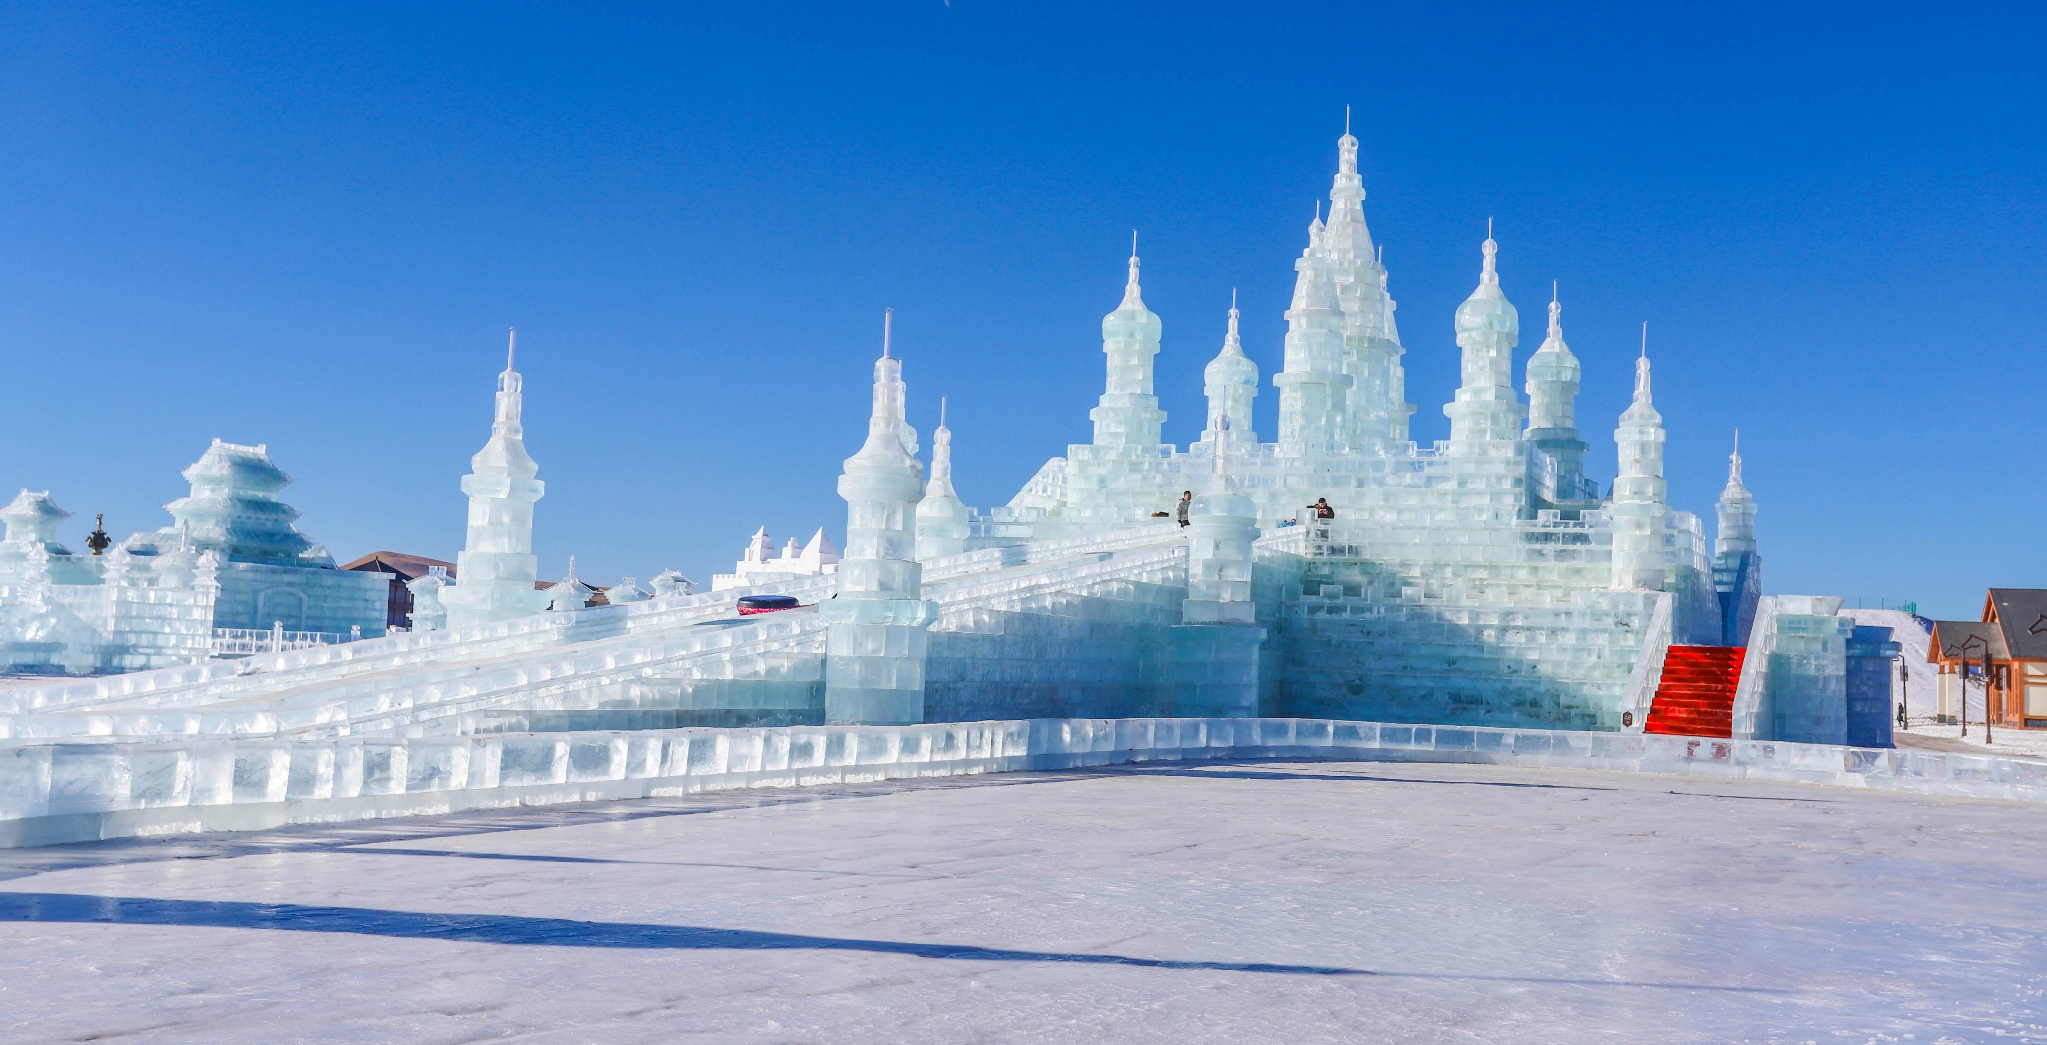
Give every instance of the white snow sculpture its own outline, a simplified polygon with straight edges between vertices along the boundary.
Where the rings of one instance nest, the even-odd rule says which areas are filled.
[[[458,555],[457,583],[440,594],[450,629],[538,613],[549,607],[549,595],[536,589],[537,558],[532,551],[534,503],[544,495],[544,483],[536,479],[538,467],[523,445],[521,375],[514,369],[515,331],[508,347],[507,366],[498,378],[495,415],[490,440],[472,459],[472,472],[462,479],[462,490],[470,499],[465,549]]]
[[[1622,415],[1615,436],[1619,453],[1619,474],[1615,481],[1612,504],[1614,587],[1620,589],[1663,590],[1665,578],[1666,482],[1663,476],[1663,444],[1666,437],[1659,414],[1652,405],[1650,361],[1646,357],[1646,322],[1642,353],[1638,360],[1632,405]]]
[[[957,495],[952,484],[951,433],[946,424],[945,401],[942,396],[940,424],[933,432],[933,453],[929,480],[917,508],[917,559],[921,561],[964,552],[969,531],[967,508]]]
[[[819,605],[819,614],[827,621],[825,718],[830,723],[904,724],[924,720],[924,666],[928,627],[936,615],[935,605],[921,598],[921,567],[915,560],[915,505],[923,498],[923,467],[907,449],[903,438],[904,394],[900,361],[889,356],[890,315],[885,317],[884,350],[874,369],[873,407],[867,439],[859,452],[846,460],[837,488],[848,503],[847,553],[839,568],[836,595]]]
[[[773,540],[763,526],[754,534],[732,574],[713,574],[712,591],[719,591],[837,573],[841,559],[840,553],[820,526],[805,547],[798,549],[792,536],[779,555],[774,555]]]

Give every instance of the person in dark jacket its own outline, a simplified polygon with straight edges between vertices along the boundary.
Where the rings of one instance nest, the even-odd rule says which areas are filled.
[[[1318,498],[1318,501],[1307,507],[1315,513],[1315,517],[1319,520],[1333,519],[1335,515],[1333,507],[1328,504],[1325,498]]]
[[[1189,526],[1189,511],[1191,503],[1192,491],[1183,491],[1183,497],[1177,502],[1176,511],[1176,517],[1179,524],[1183,528]]]

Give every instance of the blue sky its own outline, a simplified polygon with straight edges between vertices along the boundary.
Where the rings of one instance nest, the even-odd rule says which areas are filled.
[[[1771,591],[1917,599],[1927,613],[1975,616],[1984,586],[2047,586],[2041,453],[2047,273],[2047,122],[2037,6],[1004,4],[936,1],[858,5],[603,6],[0,5],[0,349],[9,408],[0,412],[0,485],[53,490],[77,547],[99,511],[117,536],[156,526],[210,437],[270,445],[307,532],[345,559],[380,547],[453,559],[465,519],[457,481],[486,435],[506,327],[519,327],[530,445],[548,485],[535,539],[548,575],[575,553],[589,580],[726,569],[757,525],[781,536],[844,528],[832,478],[861,441],[882,308],[893,307],[914,420],[926,432],[950,395],[960,494],[978,507],[1004,503],[1046,458],[1085,438],[1102,376],[1098,321],[1118,302],[1130,229],[1142,229],[1146,301],[1165,323],[1157,380],[1170,440],[1186,443],[1201,426],[1200,369],[1219,347],[1231,287],[1241,289],[1246,352],[1277,370],[1294,258],[1332,173],[1346,103],[1361,141],[1367,218],[1393,272],[1418,440],[1442,439],[1458,366],[1450,313],[1475,285],[1486,218],[1496,219],[1504,286],[1525,320],[1514,376],[1537,343],[1551,279],[1561,283],[1567,338],[1587,370],[1578,415],[1606,479],[1641,322],[1649,321],[1674,504],[1709,513],[1739,426]],[[1277,398],[1268,382],[1257,402],[1259,432],[1272,435]]]

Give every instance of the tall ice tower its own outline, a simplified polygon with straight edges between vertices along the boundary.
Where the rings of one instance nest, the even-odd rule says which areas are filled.
[[[1226,422],[1234,426],[1227,444],[1257,451],[1258,441],[1251,422],[1253,401],[1258,393],[1259,370],[1257,364],[1244,354],[1239,337],[1239,313],[1234,293],[1222,350],[1204,369],[1204,390],[1207,400],[1207,424],[1201,435],[1200,443],[1218,447],[1224,445],[1217,437]]]
[[[1573,499],[1584,472],[1584,456],[1589,448],[1575,427],[1574,402],[1580,386],[1581,366],[1565,342],[1560,323],[1561,307],[1553,292],[1547,338],[1528,362],[1526,390],[1530,398],[1527,439],[1554,459],[1557,467],[1557,491],[1560,499]]]
[[[1619,456],[1619,466],[1609,510],[1612,514],[1614,585],[1615,589],[1663,590],[1664,584],[1665,537],[1667,509],[1666,482],[1663,476],[1663,446],[1666,438],[1659,412],[1652,406],[1650,361],[1646,358],[1646,323],[1643,353],[1639,359],[1632,405],[1622,416],[1615,434]]]
[[[536,478],[538,467],[524,448],[522,422],[522,377],[514,368],[515,330],[509,342],[506,369],[499,375],[491,439],[472,459],[472,472],[460,484],[470,501],[465,549],[458,554],[457,583],[440,594],[449,629],[530,615],[546,609],[549,597],[535,588],[538,561],[532,551],[533,504],[544,495],[544,484]]]
[[[1511,351],[1518,343],[1518,313],[1501,290],[1496,264],[1498,247],[1489,230],[1483,245],[1481,283],[1455,313],[1456,340],[1461,350],[1461,383],[1453,402],[1442,408],[1451,421],[1450,451],[1453,455],[1492,456],[1511,449],[1511,444],[1519,439],[1524,409],[1511,386]]]
[[[1094,446],[1156,457],[1166,414],[1160,409],[1154,391],[1154,358],[1159,350],[1162,328],[1160,318],[1144,306],[1139,280],[1140,265],[1133,234],[1133,253],[1130,258],[1126,291],[1120,306],[1103,318],[1103,350],[1107,358],[1106,389],[1090,416],[1094,423]]]

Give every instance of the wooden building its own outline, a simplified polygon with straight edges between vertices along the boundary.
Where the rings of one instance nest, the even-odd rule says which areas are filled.
[[[1935,621],[1927,656],[1939,669],[1939,718],[1952,722],[1965,705],[1962,697],[1966,686],[1986,686],[1986,705],[1992,726],[2047,730],[2047,589],[1992,589],[1987,593],[1981,622]],[[1982,667],[1986,652],[1991,665],[1986,677]]]
[[[340,569],[367,572],[379,572],[391,575],[387,611],[387,628],[410,630],[411,624],[410,615],[413,608],[413,596],[405,584],[426,575],[434,566],[442,567],[452,581],[457,573],[455,564],[414,555],[378,550],[343,565]]]

